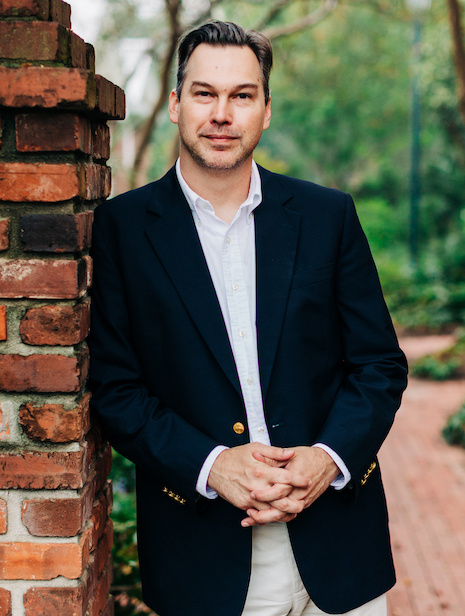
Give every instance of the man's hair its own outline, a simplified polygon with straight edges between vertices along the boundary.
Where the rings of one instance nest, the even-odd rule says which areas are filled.
[[[188,61],[195,48],[202,43],[215,46],[228,46],[249,47],[255,54],[259,63],[262,76],[265,98],[265,104],[267,104],[270,96],[269,85],[269,79],[273,60],[271,43],[264,35],[252,30],[246,30],[232,22],[210,21],[184,35],[180,42],[178,49],[178,64],[176,93],[179,101],[186,74]]]

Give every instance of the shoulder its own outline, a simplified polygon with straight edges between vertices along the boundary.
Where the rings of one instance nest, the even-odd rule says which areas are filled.
[[[264,194],[268,196],[272,196],[287,202],[286,206],[290,208],[299,210],[304,209],[320,208],[321,206],[346,209],[347,205],[353,205],[351,196],[347,193],[337,189],[325,187],[312,182],[283,175],[271,172],[263,168],[259,167]]]
[[[166,200],[166,196],[171,191],[176,190],[177,184],[174,168],[172,168],[162,178],[138,188],[126,192],[107,200],[98,206],[95,210],[95,216],[98,223],[98,219],[113,220],[123,219],[129,216],[133,219],[137,218],[138,214],[143,215],[150,204],[160,199]]]

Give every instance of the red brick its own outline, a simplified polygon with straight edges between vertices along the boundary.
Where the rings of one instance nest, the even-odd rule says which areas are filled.
[[[69,66],[86,69],[86,50],[84,41],[59,23],[55,22],[26,21],[6,22],[0,22],[0,57],[11,60],[20,60],[34,62],[57,62]]]
[[[32,355],[28,356],[0,354],[0,389],[4,391],[19,392],[78,392],[87,374],[87,365],[86,356],[78,357],[70,357],[59,355]]]
[[[3,341],[7,339],[7,326],[6,313],[7,315],[6,307],[5,305],[0,305],[0,341]]]
[[[88,560],[88,554],[87,541],[77,543],[42,543],[16,542],[0,543],[0,579],[13,580],[50,580],[60,576],[70,579],[76,579],[80,577]]]
[[[109,593],[112,580],[112,570],[110,566],[107,567],[99,578],[94,592],[92,598],[91,606],[89,612],[89,616],[104,616],[112,614],[112,600],[109,596]]]
[[[0,200],[18,202],[56,202],[68,200],[80,196],[79,175],[79,167],[72,164],[17,163],[0,163]]]
[[[26,451],[21,454],[5,453],[0,454],[0,489],[20,488],[25,489],[80,489],[84,484],[89,471],[90,448],[75,452],[36,452]]]
[[[87,69],[92,72],[90,73],[95,73],[95,50],[93,46],[89,43],[86,43],[86,49]]]
[[[98,123],[93,126],[92,137],[92,148],[93,158],[97,160],[108,160],[110,157],[110,131],[108,125],[102,123]]]
[[[21,217],[21,239],[24,251],[61,253],[68,252],[76,252],[90,248],[92,228],[93,212],[87,211],[75,215],[69,214],[29,214]]]
[[[44,20],[48,20],[50,15],[49,6],[49,0],[0,0],[0,15],[6,17],[35,17]]]
[[[25,152],[60,151],[75,151],[90,154],[91,150],[91,132],[89,119],[70,113],[45,113],[41,114],[33,113],[16,115],[16,146],[18,151]]]
[[[106,198],[109,196],[111,189],[111,168],[106,166],[97,164],[84,165],[85,200],[93,200],[101,198]]]
[[[94,74],[88,70],[75,68],[32,66],[25,66],[17,68],[8,68],[0,65],[0,82],[2,86],[0,93],[0,104],[9,107],[30,107],[51,108],[94,109],[96,100],[96,90]]]
[[[10,434],[10,430],[9,426],[10,420],[10,414],[12,405],[11,402],[6,401],[0,403],[0,441],[7,440]]]
[[[126,114],[126,103],[125,94],[124,90],[117,86],[115,92],[116,103],[115,106],[115,113],[116,119],[124,119]]]
[[[83,587],[81,585],[77,587],[69,587],[62,588],[58,587],[42,588],[32,588],[27,591],[24,598],[25,612],[25,616],[84,616],[86,611],[86,605],[83,601]]]
[[[0,220],[0,251],[8,250],[9,246],[9,218],[4,218]]]
[[[70,4],[61,0],[50,0],[50,20],[57,20],[68,28],[71,28],[71,8]]]
[[[2,147],[3,127],[2,122],[2,118],[0,116],[0,151]]]
[[[45,441],[58,443],[73,442],[79,442],[90,429],[90,421],[89,406],[90,394],[85,394],[77,408],[70,410],[65,410],[62,404],[45,404],[39,407],[35,406],[31,403],[27,403],[21,406],[19,415],[19,419],[25,433],[31,440],[43,442]]]
[[[1,499],[0,500],[0,534],[5,534],[7,531],[7,504],[5,500]],[[2,613],[0,607],[0,614]],[[0,600],[0,606],[1,604],[1,598]]]
[[[71,33],[70,44],[70,65],[73,67],[88,69],[87,58],[87,48],[86,44],[84,40],[73,33]]]
[[[27,500],[23,501],[21,518],[24,525],[28,530],[31,535],[45,537],[72,537],[80,533],[85,522],[82,517],[83,509],[82,498],[74,499],[53,499]]]
[[[0,297],[7,298],[64,299],[72,299],[82,296],[86,289],[87,263],[83,260],[13,260],[1,259],[0,264]]]
[[[20,333],[23,343],[33,345],[54,345],[69,346],[77,344],[85,339],[89,331],[90,321],[90,304],[89,299],[75,306],[48,305],[30,309],[23,318],[20,325]]]
[[[0,588],[0,616],[12,616],[11,593],[11,592],[5,589]]]

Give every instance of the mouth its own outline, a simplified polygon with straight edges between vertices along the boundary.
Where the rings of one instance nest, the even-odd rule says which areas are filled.
[[[200,136],[212,141],[220,143],[225,143],[233,141],[239,138],[239,137],[235,135],[215,134],[204,134]]]

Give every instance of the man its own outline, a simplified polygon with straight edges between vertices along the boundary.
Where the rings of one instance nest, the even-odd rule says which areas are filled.
[[[170,95],[169,113],[180,134],[180,159],[164,178],[99,206],[95,215],[93,317],[91,340],[93,405],[104,430],[114,447],[137,464],[139,554],[145,602],[162,616],[272,616],[349,613],[353,616],[378,616],[386,613],[384,593],[394,582],[385,503],[376,454],[390,428],[406,379],[406,366],[389,318],[370,253],[349,195],[271,173],[256,166],[251,156],[271,116],[268,80],[273,58],[267,38],[232,24],[213,21],[188,34],[180,44],[177,88]]]

